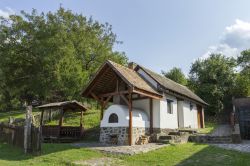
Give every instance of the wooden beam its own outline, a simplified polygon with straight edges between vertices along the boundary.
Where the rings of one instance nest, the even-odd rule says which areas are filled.
[[[125,91],[111,92],[112,93],[101,94],[97,96],[99,97],[106,97],[118,95],[124,94],[128,94],[129,93],[126,89]]]
[[[100,98],[99,98],[93,93],[91,93],[91,95],[94,99],[98,101],[100,105],[101,104],[102,105],[103,104]]]
[[[150,134],[154,133],[153,132],[153,99],[151,98],[149,99],[149,103],[150,117]]]
[[[140,100],[149,99],[149,97],[146,96],[142,97],[132,98],[132,100]]]
[[[128,102],[129,114],[129,141],[128,139],[129,142],[130,147],[132,144],[132,137],[133,139],[132,131],[133,127],[132,120],[132,95],[130,91],[128,98],[128,100],[129,104]]]
[[[101,72],[100,70],[99,73],[98,72],[93,81],[89,86],[91,86],[89,90],[87,91],[87,95],[89,95],[95,86],[98,82],[97,76],[101,74],[101,77],[107,73],[110,69],[109,66],[107,69],[103,69],[105,70]]]
[[[140,89],[136,88],[134,88],[133,91],[133,93],[141,94],[142,95],[147,96],[154,99],[160,99],[163,97],[160,95],[154,94]]]
[[[130,105],[128,104],[130,104],[128,99],[122,94],[119,96],[121,96],[124,101],[125,101],[128,106]]]
[[[103,103],[104,109],[108,103],[112,97],[113,96],[109,96]]]
[[[119,81],[120,80],[116,79],[116,92],[120,91],[119,90]]]

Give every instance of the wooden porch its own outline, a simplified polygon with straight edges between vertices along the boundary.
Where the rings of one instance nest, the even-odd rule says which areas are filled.
[[[80,103],[76,101],[66,101],[64,102],[53,103],[42,105],[43,106],[38,106],[39,109],[41,109],[41,119],[40,124],[42,132],[42,136],[44,141],[53,141],[68,142],[80,139],[82,136],[83,138],[84,130],[83,123],[82,121],[83,117],[83,113],[88,109]],[[49,109],[55,110],[59,110],[60,114],[58,125],[44,125],[43,117],[44,111],[48,110]],[[64,114],[70,111],[76,112],[80,112],[80,115],[79,126],[63,126]]]

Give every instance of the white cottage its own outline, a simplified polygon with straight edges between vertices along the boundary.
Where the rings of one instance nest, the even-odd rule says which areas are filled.
[[[131,145],[136,143],[141,135],[153,135],[156,133],[162,133],[173,129],[184,128],[191,128],[195,129],[205,127],[204,120],[204,107],[208,104],[186,87],[175,82],[134,63],[130,63],[127,68],[111,61],[106,61],[99,70],[82,93],[83,97],[92,98],[98,101],[101,106],[100,142],[106,143],[110,143],[114,140],[117,140],[116,144],[127,144]]]

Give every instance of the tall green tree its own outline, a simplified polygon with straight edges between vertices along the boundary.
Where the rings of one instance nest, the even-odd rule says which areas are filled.
[[[165,77],[170,79],[180,84],[185,85],[187,84],[187,80],[184,74],[180,68],[174,67],[174,68],[168,71],[169,72],[162,71],[162,73]]]
[[[35,9],[30,13],[22,11],[20,15],[11,15],[9,19],[0,18],[0,85],[4,90],[0,90],[0,102],[10,102],[14,97],[18,101],[26,101],[30,102],[34,99],[47,100],[61,100],[79,98],[81,90],[98,68],[105,60],[109,59],[122,64],[127,63],[127,58],[124,53],[113,51],[113,45],[121,43],[116,40],[116,36],[112,31],[112,27],[108,23],[102,24],[81,14],[77,14],[61,7],[54,13],[50,12],[46,13],[38,13]]]
[[[189,84],[197,94],[206,101],[209,105],[207,109],[207,112],[213,115],[218,113],[225,109],[230,108],[231,99],[233,95],[233,89],[235,86],[235,71],[236,63],[235,59],[226,57],[220,54],[211,54],[209,58],[203,60],[199,59],[192,64],[189,77],[191,78]]]
[[[245,50],[243,51],[242,51],[240,56],[238,56],[237,61],[238,66],[240,69],[239,73],[237,73],[235,90],[234,93],[235,97],[243,97],[250,96],[250,50]]]

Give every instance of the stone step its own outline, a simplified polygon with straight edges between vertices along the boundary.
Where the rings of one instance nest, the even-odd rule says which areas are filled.
[[[172,139],[172,136],[168,135],[163,135],[158,137],[160,138],[158,139],[163,140],[167,140]]]
[[[162,139],[157,141],[159,143],[169,144],[170,142],[170,140],[165,139],[167,140],[163,139],[165,140]]]
[[[176,135],[180,136],[181,135],[180,132],[176,131],[172,131],[171,133],[170,131],[168,135]]]
[[[184,132],[176,131],[172,131],[174,132],[169,132],[168,136],[169,135],[172,135],[181,136],[189,134],[188,132]]]

